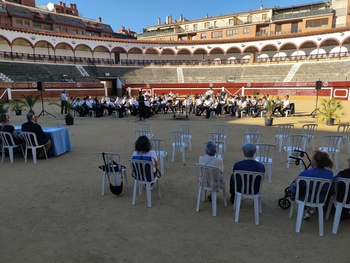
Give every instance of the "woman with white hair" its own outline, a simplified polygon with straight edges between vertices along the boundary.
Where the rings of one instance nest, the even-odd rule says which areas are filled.
[[[222,176],[222,174],[224,170],[223,159],[215,156],[216,152],[216,146],[215,142],[210,140],[211,141],[207,141],[205,145],[205,149],[206,155],[204,156],[199,157],[199,164],[208,166],[215,167],[221,170],[221,175],[220,184],[221,182],[220,188],[225,188],[226,183],[226,179]],[[211,202],[211,195],[209,195],[208,198]]]

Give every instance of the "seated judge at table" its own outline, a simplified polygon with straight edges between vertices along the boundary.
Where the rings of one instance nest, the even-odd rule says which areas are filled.
[[[32,132],[36,134],[38,143],[40,145],[45,145],[46,152],[48,153],[49,149],[50,149],[52,144],[50,139],[47,138],[42,128],[39,124],[36,123],[36,116],[32,113],[28,113],[26,117],[27,117],[27,122],[22,124],[22,131],[25,132]],[[38,158],[45,158],[45,154],[42,148],[37,154]]]
[[[8,132],[12,134],[15,144],[19,145],[23,143],[23,141],[20,137],[15,130],[14,125],[13,127],[10,123],[10,119],[9,115],[5,114],[1,114],[0,118],[1,122],[1,125],[0,130],[5,131],[3,132]]]

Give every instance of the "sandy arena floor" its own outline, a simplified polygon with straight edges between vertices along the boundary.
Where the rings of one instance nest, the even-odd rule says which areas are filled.
[[[349,262],[350,221],[341,221],[337,236],[331,233],[333,216],[324,224],[324,237],[319,237],[317,217],[302,222],[301,234],[295,233],[296,212],[292,220],[288,218],[288,211],[280,208],[276,202],[284,195],[284,190],[301,170],[295,165],[285,169],[285,154],[280,162],[280,154],[276,153],[273,168],[273,182],[269,184],[266,176],[263,186],[263,212],[260,217],[260,225],[255,227],[252,200],[244,200],[241,207],[240,222],[235,224],[232,206],[224,207],[221,191],[218,198],[217,217],[211,216],[211,202],[202,202],[200,212],[196,214],[197,185],[194,164],[204,152],[203,143],[207,138],[207,133],[213,131],[213,124],[226,124],[229,130],[227,150],[224,161],[226,179],[230,176],[234,162],[242,159],[241,148],[246,125],[261,124],[262,142],[275,144],[276,124],[291,123],[295,125],[294,133],[299,133],[303,124],[317,122],[317,120],[308,116],[315,106],[314,100],[294,100],[297,112],[295,117],[274,119],[274,127],[265,127],[263,118],[247,118],[239,119],[223,116],[209,120],[191,115],[188,120],[173,120],[171,113],[159,115],[146,120],[152,125],[155,138],[166,139],[170,164],[161,180],[162,197],[158,198],[155,190],[152,194],[152,208],[147,208],[145,190],[143,196],[137,196],[136,205],[131,205],[133,183],[130,173],[129,159],[133,150],[138,122],[133,115],[119,120],[111,117],[95,118],[75,118],[75,126],[69,126],[73,151],[47,160],[40,160],[34,165],[31,158],[26,164],[21,156],[17,155],[12,165],[7,157],[0,165],[0,262],[7,262],[200,262]],[[101,151],[112,151],[120,153],[129,177],[129,184],[120,196],[114,196],[106,186],[106,196],[101,196],[101,172],[97,155]],[[171,132],[181,124],[193,124],[193,151],[188,153],[186,164],[182,164],[180,152],[176,152],[175,162],[171,164]],[[40,117],[39,122],[42,126],[55,126],[57,121],[65,128],[63,117],[56,108],[46,105],[45,110],[57,116],[56,119],[48,115]],[[315,147],[321,146],[322,136],[336,133],[337,126],[328,126],[318,121],[319,127],[316,133]],[[339,163],[340,170],[346,167],[348,155],[345,148],[340,154]],[[13,125],[21,125],[25,120],[25,116],[15,116],[11,114]],[[350,122],[350,102],[345,102],[347,115],[342,122]],[[39,114],[42,106],[38,103],[35,110]]]

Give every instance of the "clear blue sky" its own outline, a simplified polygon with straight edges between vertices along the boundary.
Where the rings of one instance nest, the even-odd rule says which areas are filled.
[[[161,20],[161,24],[165,22],[166,16],[171,15],[174,20],[178,20],[181,14],[189,20],[204,18],[207,13],[209,17],[214,16],[259,9],[261,4],[266,8],[277,6],[283,7],[311,3],[320,1],[304,0],[245,0],[241,1],[237,0],[177,0],[170,1],[164,0],[150,0],[148,1],[142,0],[71,0],[70,1],[60,0],[68,5],[76,4],[79,12],[83,17],[97,20],[100,16],[103,22],[110,24],[115,32],[123,26],[140,34],[143,28],[150,26],[157,25],[158,21],[158,16]],[[54,1],[46,0],[36,0],[36,4],[42,5],[46,5],[50,2],[58,4],[59,0]]]

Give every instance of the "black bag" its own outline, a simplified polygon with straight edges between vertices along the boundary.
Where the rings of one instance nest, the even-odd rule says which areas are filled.
[[[104,165],[99,166],[100,169],[107,173],[107,175],[110,187],[111,192],[116,195],[120,195],[122,193],[123,189],[123,179],[121,176],[121,184],[118,186],[113,185],[110,180],[109,172],[113,172],[113,168],[115,172],[119,172],[119,167],[117,163],[113,161],[111,162],[109,162],[106,160],[107,158],[104,152],[102,153],[103,157]],[[121,169],[125,169],[125,166],[121,166]]]

